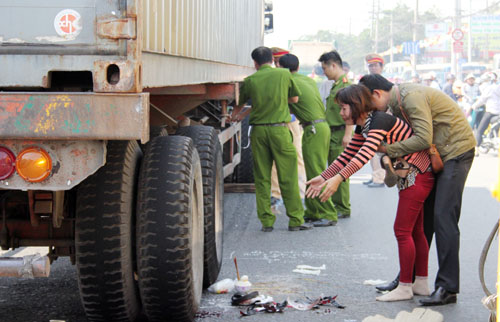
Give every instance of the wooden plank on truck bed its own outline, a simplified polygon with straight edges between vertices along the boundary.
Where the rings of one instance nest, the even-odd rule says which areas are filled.
[[[252,183],[227,183],[225,184],[224,185],[224,192],[227,193],[255,193],[255,185]]]

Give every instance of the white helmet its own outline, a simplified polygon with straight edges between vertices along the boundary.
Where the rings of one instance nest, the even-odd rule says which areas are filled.
[[[476,78],[473,73],[469,73],[465,78],[465,80],[472,79],[470,78],[475,79]]]
[[[490,79],[492,79],[490,74],[489,73],[485,73],[481,75],[480,80],[482,82],[487,82],[492,80]]]

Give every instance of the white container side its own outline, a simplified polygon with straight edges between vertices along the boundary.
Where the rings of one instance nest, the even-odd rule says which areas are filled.
[[[143,82],[143,87],[158,87],[205,83],[214,83],[238,81],[254,71],[250,54],[253,49],[263,44],[264,27],[263,22],[263,0],[148,0],[143,2],[143,52],[142,56]]]

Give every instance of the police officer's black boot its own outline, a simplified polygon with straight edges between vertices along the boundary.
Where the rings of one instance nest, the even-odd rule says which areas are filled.
[[[376,286],[377,291],[382,292],[387,291],[391,291],[395,289],[398,286],[399,282],[400,274],[398,273],[397,277],[392,281],[387,284]]]

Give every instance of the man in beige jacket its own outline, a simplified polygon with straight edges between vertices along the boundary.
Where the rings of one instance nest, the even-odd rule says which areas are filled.
[[[439,90],[415,84],[403,84],[396,86],[380,75],[365,75],[359,83],[369,88],[372,94],[372,101],[379,110],[389,110],[396,116],[404,119],[406,115],[415,134],[411,138],[387,146],[380,151],[387,153],[389,157],[394,158],[430,148],[431,143],[436,145],[444,163],[444,169],[435,176],[435,185],[424,206],[424,229],[429,245],[435,233],[439,267],[435,282],[435,290],[429,297],[420,300],[420,304],[425,306],[440,305],[451,303],[456,303],[456,295],[459,291],[459,251],[460,233],[458,225],[461,211],[462,197],[466,179],[474,157],[474,149],[476,141],[470,127],[461,110],[451,98]]]

